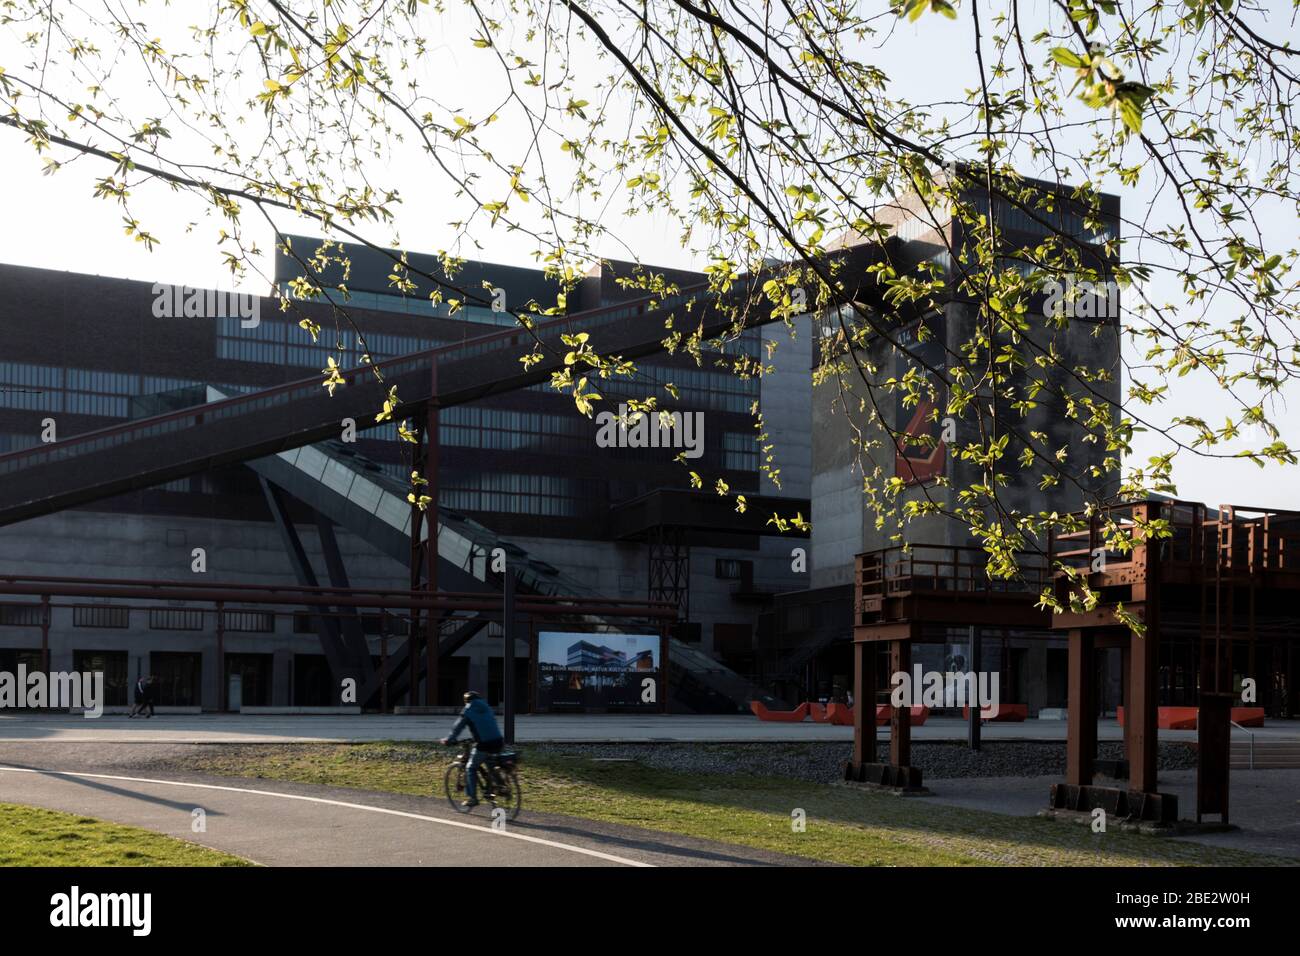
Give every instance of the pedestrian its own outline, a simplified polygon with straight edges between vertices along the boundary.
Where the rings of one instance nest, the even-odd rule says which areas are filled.
[[[148,711],[147,717],[151,718],[154,714],[154,708],[157,692],[157,679],[155,675],[150,675],[147,680],[145,686],[145,690],[144,701]]]
[[[143,712],[147,696],[148,684],[148,679],[146,675],[140,674],[134,688],[134,702],[132,708],[128,714],[128,718],[134,718],[139,713]]]

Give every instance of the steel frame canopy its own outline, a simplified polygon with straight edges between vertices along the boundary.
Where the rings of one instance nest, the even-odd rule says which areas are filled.
[[[856,562],[854,624],[854,752],[844,771],[846,779],[910,791],[922,790],[922,772],[911,764],[911,716],[909,707],[891,707],[890,758],[886,764],[876,761],[875,695],[881,685],[877,672],[877,648],[883,643],[888,649],[890,673],[910,673],[912,644],[927,640],[926,627],[980,627],[1048,631],[1050,613],[1035,606],[1049,579],[1042,556],[1022,555],[1022,578],[1016,581],[993,579],[987,573],[987,552],[976,547],[917,544],[904,547],[891,547],[859,555]]]
[[[1177,797],[1157,791],[1159,641],[1175,622],[1191,622],[1199,638],[1197,822],[1207,813],[1229,822],[1229,762],[1234,644],[1246,642],[1252,672],[1261,619],[1289,622],[1291,635],[1300,624],[1295,602],[1300,595],[1300,513],[1230,505],[1214,510],[1201,503],[1156,498],[1113,506],[1082,518],[1085,530],[1051,537],[1048,554],[1056,571],[1056,598],[1067,606],[1075,580],[1082,579],[1099,598],[1093,609],[1055,614],[1052,627],[1069,633],[1069,689],[1066,781],[1051,788],[1052,808],[1087,811],[1100,807],[1118,815],[1167,825],[1178,821]],[[1125,747],[1129,779],[1128,788],[1095,786],[1093,780],[1096,760],[1095,653],[1101,647],[1119,647],[1125,678]],[[1131,533],[1135,542],[1130,552],[1116,551],[1105,538],[1107,521]],[[1137,625],[1125,627],[1116,613],[1121,607]],[[1155,536],[1145,529],[1167,526],[1168,535]]]

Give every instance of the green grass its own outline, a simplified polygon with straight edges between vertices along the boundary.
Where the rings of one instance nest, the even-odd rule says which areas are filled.
[[[0,866],[248,866],[248,861],[197,845],[138,828],[115,824],[92,818],[15,804],[0,804]]]
[[[713,840],[828,862],[855,865],[1049,865],[1072,866],[1159,865],[1287,865],[1288,860],[1116,830],[1096,835],[1087,827],[1042,819],[1010,816],[948,807],[920,799],[781,778],[668,772],[629,762],[600,762],[578,756],[525,753],[521,771],[525,810],[548,812]],[[185,766],[212,773],[409,794],[442,796],[443,770],[450,757],[445,748],[423,744],[387,742],[345,745],[230,746],[186,761]],[[798,808],[806,813],[806,831],[793,833],[790,814]]]

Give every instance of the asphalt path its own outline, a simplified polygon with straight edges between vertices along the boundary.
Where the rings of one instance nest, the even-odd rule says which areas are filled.
[[[811,861],[725,844],[563,816],[529,813],[526,806],[518,820],[494,826],[486,804],[468,816],[452,810],[443,799],[282,782],[96,765],[79,747],[59,755],[20,752],[29,749],[9,744],[0,753],[0,802],[26,804],[139,827],[216,849],[268,866],[628,866],[702,866],[809,865]],[[195,819],[202,819],[203,830],[195,830]]]

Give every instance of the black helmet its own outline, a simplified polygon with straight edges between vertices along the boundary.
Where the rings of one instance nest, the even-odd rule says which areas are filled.
[[[482,695],[475,691],[470,691],[464,692],[463,698],[464,702],[468,703],[476,699],[481,699]]]

